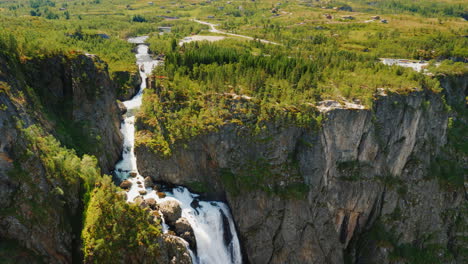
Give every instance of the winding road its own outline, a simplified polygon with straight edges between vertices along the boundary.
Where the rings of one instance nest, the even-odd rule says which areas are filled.
[[[193,19],[193,21],[198,23],[210,26],[210,30],[208,31],[215,33],[227,35],[237,37],[243,38],[251,40],[257,40],[263,43],[271,44],[276,45],[281,45],[281,44],[274,42],[262,39],[258,39],[248,36],[237,34],[225,32],[220,30],[216,29],[216,25],[208,22],[202,21],[195,19]]]

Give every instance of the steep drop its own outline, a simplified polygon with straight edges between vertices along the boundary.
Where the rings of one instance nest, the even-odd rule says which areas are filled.
[[[186,218],[193,229],[196,240],[196,253],[190,252],[194,263],[206,264],[231,263],[242,263],[242,259],[240,247],[232,217],[228,208],[224,203],[211,201],[200,201],[198,195],[189,192],[186,188],[178,187],[166,192],[165,198],[158,196],[155,190],[150,187],[145,185],[143,176],[138,173],[134,151],[135,133],[135,113],[142,104],[142,99],[143,91],[146,87],[146,79],[156,65],[158,65],[158,61],[152,59],[148,52],[148,46],[143,43],[147,37],[130,38],[128,42],[138,44],[136,55],[142,81],[140,91],[130,100],[123,102],[127,110],[127,112],[121,125],[121,131],[124,137],[122,160],[116,166],[115,170],[118,177],[122,180],[126,179],[133,184],[127,194],[127,202],[133,202],[140,194],[145,199],[154,198],[159,204],[166,201],[173,200],[178,202],[182,210],[182,217]],[[163,231],[167,233],[169,230],[163,219]]]

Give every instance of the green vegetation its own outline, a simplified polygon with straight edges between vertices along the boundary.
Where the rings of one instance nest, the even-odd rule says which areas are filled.
[[[348,2],[354,6],[352,9],[356,11],[379,12],[397,14],[406,13],[417,14],[428,17],[468,17],[468,9],[465,2],[461,0],[456,0],[452,1],[448,0],[443,1],[427,0],[412,1],[410,2],[402,0],[382,0],[371,3],[369,1],[361,0],[352,0]],[[343,4],[343,1],[330,1],[330,6],[350,6]]]
[[[377,249],[371,249],[372,245],[374,245],[378,248],[384,248],[390,251],[389,258],[390,262],[394,262],[418,264],[432,263],[430,264],[448,263],[454,260],[453,254],[447,248],[447,246],[436,244],[431,242],[432,238],[431,235],[426,235],[412,243],[398,243],[399,239],[396,234],[379,220],[375,223],[374,223],[371,229],[363,234],[358,243],[359,254],[361,258],[365,259],[375,253],[373,250],[379,250]]]
[[[83,202],[86,204],[89,199],[89,193],[93,188],[95,183],[101,176],[100,171],[97,166],[97,161],[95,157],[86,155],[79,159],[74,150],[67,149],[61,146],[60,142],[55,139],[52,135],[46,135],[38,126],[34,125],[22,130],[26,139],[29,143],[25,156],[31,158],[38,157],[44,167],[47,177],[52,181],[56,182],[56,188],[64,188],[64,190],[58,190],[57,194],[65,192],[70,193],[76,193],[79,189],[80,183],[83,184],[82,190],[84,190],[83,197]]]
[[[256,42],[225,40],[214,43],[189,43],[181,47],[173,46],[169,49],[169,38],[163,46],[166,56],[165,64],[155,70],[155,89],[146,90],[142,109],[139,115],[139,130],[136,144],[145,144],[165,156],[171,154],[171,146],[180,140],[185,140],[204,133],[215,131],[223,125],[232,124],[247,126],[258,132],[265,126],[265,122],[270,121],[290,123],[305,127],[314,127],[321,119],[315,109],[315,102],[324,99],[330,99],[357,101],[364,105],[371,106],[377,88],[385,88],[394,92],[405,93],[419,87],[438,90],[437,82],[419,73],[399,67],[388,67],[378,62],[377,58],[348,51],[339,51],[325,44],[316,46],[312,45],[296,53],[291,53],[286,47],[266,45]]]
[[[303,199],[309,191],[309,187],[304,183],[300,174],[299,175],[297,164],[294,164],[293,161],[289,161],[280,166],[275,166],[270,164],[265,160],[261,159],[257,159],[243,165],[234,173],[230,168],[224,168],[220,169],[220,174],[223,184],[228,192],[232,195],[236,196],[256,190],[261,190],[269,194],[275,194],[283,198],[294,199]]]
[[[110,177],[105,176],[97,183],[97,187],[93,190],[89,204],[86,211],[86,216],[84,226],[82,233],[84,257],[86,263],[106,263],[110,262],[130,260],[139,262],[145,259],[153,259],[160,254],[158,242],[161,235],[161,231],[159,223],[152,223],[149,219],[148,212],[133,204],[129,204],[117,193],[118,189],[113,183]]]
[[[357,160],[353,160],[349,161],[337,162],[337,169],[340,175],[340,179],[348,181],[357,181],[363,179],[364,175],[363,171],[366,167],[370,167],[370,165],[366,163],[361,162]]]
[[[450,60],[446,60],[438,64],[434,61],[431,61],[431,65],[429,67],[430,72],[439,75],[444,74],[442,75],[458,76],[462,76],[468,74],[468,66],[466,63],[458,62],[454,62]]]
[[[0,242],[0,259],[2,259],[2,264],[28,263],[36,263],[41,264],[45,263],[36,253],[24,247],[14,240],[6,239],[2,238]]]
[[[434,178],[438,179],[441,186],[450,191],[458,189],[463,190],[466,179],[466,175],[468,175],[468,170],[464,164],[464,160],[468,155],[468,128],[467,121],[468,113],[464,105],[457,106],[453,106],[454,115],[455,116],[449,119],[448,128],[448,141],[441,154],[432,161],[431,165],[429,178]]]
[[[61,147],[59,142],[52,135],[46,135],[38,126],[32,126],[22,130],[28,143],[27,149],[23,156],[23,163],[38,158],[43,166],[48,178],[55,187],[49,195],[51,196],[47,204],[34,204],[35,200],[31,200],[31,209],[37,221],[46,221],[50,215],[50,210],[57,207],[57,201],[67,201],[81,194],[85,208],[84,215],[84,228],[82,232],[84,254],[86,263],[100,263],[115,259],[123,259],[130,256],[137,259],[156,256],[159,254],[158,247],[161,232],[159,223],[153,223],[149,221],[149,216],[147,212],[134,205],[127,204],[117,192],[118,190],[109,176],[101,176],[94,157],[84,155],[81,159],[77,157],[74,151]],[[31,177],[17,164],[11,173],[16,177],[21,177],[25,180]],[[134,255],[139,249],[144,247],[145,255]],[[30,221],[32,219],[18,216],[26,221]],[[24,203],[28,199],[20,199]],[[66,205],[62,203],[58,208]]]

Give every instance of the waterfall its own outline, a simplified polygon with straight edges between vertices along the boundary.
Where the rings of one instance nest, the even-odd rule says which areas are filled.
[[[141,190],[146,190],[145,198],[153,198],[159,203],[170,200],[175,200],[180,203],[182,211],[182,217],[186,218],[190,224],[194,232],[197,247],[196,254],[189,249],[193,263],[206,264],[238,264],[242,263],[242,259],[239,242],[232,217],[229,209],[224,203],[216,201],[205,201],[199,200],[199,195],[189,192],[189,190],[183,187],[176,187],[166,193],[166,197],[160,198],[152,188],[146,188],[144,185],[144,177],[138,173],[136,159],[134,152],[135,128],[135,113],[142,104],[143,91],[146,87],[146,82],[147,76],[159,62],[152,59],[148,52],[148,46],[144,43],[147,38],[147,36],[128,39],[130,43],[138,44],[136,56],[142,82],[139,92],[131,99],[122,103],[127,107],[127,112],[121,125],[121,131],[124,137],[122,160],[116,164],[115,171],[117,176],[122,180],[126,179],[132,182],[132,186],[127,193],[127,201],[131,202],[139,195]],[[169,228],[164,222],[163,217],[163,232],[167,233]],[[131,173],[136,175],[136,177],[129,177]],[[188,247],[188,243],[184,240],[184,244]],[[139,188],[137,182],[141,183]]]

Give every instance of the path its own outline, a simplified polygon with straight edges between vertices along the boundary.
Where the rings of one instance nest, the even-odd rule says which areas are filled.
[[[271,44],[276,45],[281,45],[281,44],[274,42],[262,39],[258,39],[248,36],[237,34],[225,32],[220,30],[216,29],[216,25],[208,22],[202,21],[195,19],[193,19],[193,21],[198,23],[210,26],[210,32],[228,35],[231,36],[239,37],[251,40],[258,40],[263,43]]]

